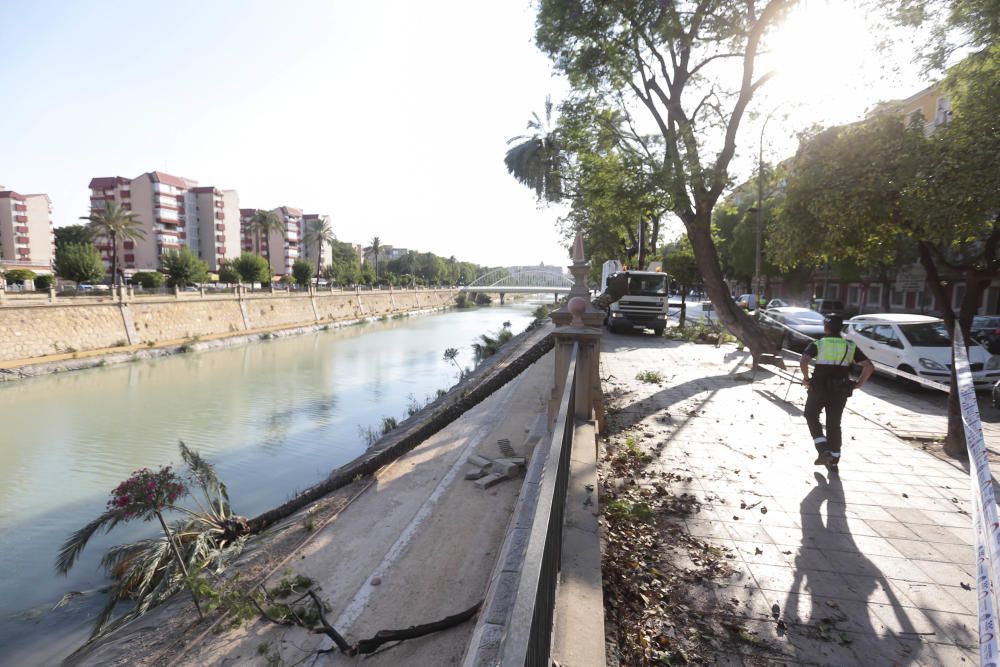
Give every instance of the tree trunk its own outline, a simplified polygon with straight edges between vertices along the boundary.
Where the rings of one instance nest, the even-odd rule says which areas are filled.
[[[686,315],[686,296],[688,289],[688,285],[682,285],[682,300],[679,317],[679,328],[683,329],[685,325]]]
[[[761,364],[765,353],[773,353],[777,351],[774,344],[752,318],[738,307],[730,294],[722,275],[717,250],[710,236],[710,220],[708,215],[704,215],[692,221],[684,221],[694,252],[697,265],[703,279],[705,291],[718,315],[722,324],[745,345],[749,348],[752,355],[754,369]]]
[[[956,371],[954,361],[954,354],[952,358],[948,403],[948,417],[946,438],[943,449],[947,455],[957,458],[964,458],[968,455],[958,395]],[[953,335],[955,320],[949,296],[942,286],[940,278],[928,242],[919,241],[920,260],[927,274],[927,283],[942,311],[943,320],[950,336]]]
[[[433,414],[422,424],[405,437],[381,450],[359,459],[356,465],[345,466],[335,471],[324,481],[308,489],[282,505],[249,520],[248,525],[250,534],[257,534],[322,497],[350,483],[358,475],[372,474],[383,466],[405,454],[453,422],[515,378],[554,347],[554,337],[550,334],[527,350],[491,377],[478,385],[462,398],[451,405]]]
[[[117,235],[113,232],[108,236],[110,236],[112,247],[112,265],[111,269],[112,273],[111,278],[111,284],[113,288],[117,283],[117,243]]]

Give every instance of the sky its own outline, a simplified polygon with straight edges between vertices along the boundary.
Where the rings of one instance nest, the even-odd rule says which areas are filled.
[[[460,0],[353,2],[342,0],[298,0],[291,2],[213,0],[164,3],[0,0],[6,28],[0,59],[0,83],[6,93],[0,120],[5,142],[0,156],[0,184],[23,193],[47,192],[52,198],[56,226],[74,223],[89,210],[88,182],[93,176],[134,176],[156,169],[240,193],[241,207],[268,208],[286,205],[329,216],[340,240],[367,244],[373,236],[388,244],[489,265],[566,264],[567,250],[554,225],[561,209],[538,207],[533,194],[508,176],[502,160],[509,138],[523,133],[532,111],[542,113],[546,94],[560,101],[569,88],[533,44],[534,4],[528,0],[487,3]],[[807,0],[777,52],[786,71],[755,107],[759,117],[746,121],[734,175],[752,172],[760,123],[772,107],[781,108],[766,130],[765,159],[794,152],[796,132],[810,123],[854,120],[877,100],[908,95],[924,86],[913,71],[887,74],[884,55],[867,56],[870,36],[844,1]]]

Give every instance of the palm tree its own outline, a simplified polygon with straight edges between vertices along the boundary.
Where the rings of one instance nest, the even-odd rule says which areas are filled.
[[[308,248],[314,243],[318,244],[318,249],[316,273],[317,286],[323,263],[323,251],[324,245],[332,245],[336,239],[336,235],[333,231],[329,220],[329,216],[322,216],[308,221],[303,238],[303,243],[307,250],[306,254],[308,255]]]
[[[514,137],[508,140],[507,144],[518,143],[507,151],[504,161],[509,173],[519,182],[534,190],[539,201],[556,202],[561,200],[560,151],[561,147],[558,130],[551,126],[552,105],[551,98],[547,95],[545,103],[545,118],[544,123],[534,111],[526,127],[534,133]]]
[[[89,221],[89,227],[95,237],[101,237],[109,240],[112,247],[112,284],[117,285],[119,280],[118,269],[118,249],[119,241],[145,239],[145,234],[141,221],[137,218],[137,214],[123,208],[115,201],[108,201],[103,209],[94,210],[89,216],[83,216],[79,219]]]
[[[283,233],[285,230],[284,223],[274,211],[258,210],[251,219],[249,224],[251,228],[257,236],[258,254],[260,249],[261,243],[260,238],[262,234],[267,241],[266,258],[267,259],[269,272],[273,273],[271,262],[271,253],[270,235],[272,232]]]
[[[241,552],[249,536],[249,528],[245,519],[233,513],[225,484],[218,479],[213,466],[203,459],[198,452],[179,442],[180,453],[187,467],[191,490],[201,491],[190,495],[198,510],[170,504],[167,508],[182,513],[185,517],[174,522],[171,530],[164,529],[164,535],[108,548],[100,564],[115,581],[110,587],[106,604],[96,620],[92,638],[101,635],[131,619],[142,615],[185,586],[188,579],[185,565],[217,572],[229,561]],[[107,532],[129,518],[110,507],[95,519],[69,536],[63,545],[56,560],[56,571],[64,575],[71,569],[91,538],[102,529]],[[117,604],[130,600],[135,603],[125,614],[109,624]],[[171,543],[170,534],[178,544]]]
[[[370,247],[366,250],[370,252],[374,259],[374,269],[376,281],[377,282],[379,271],[379,264],[378,260],[382,247],[379,236],[376,236],[372,239]]]

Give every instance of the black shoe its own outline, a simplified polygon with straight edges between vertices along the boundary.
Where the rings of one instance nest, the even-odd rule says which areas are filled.
[[[837,457],[834,457],[831,452],[827,451],[821,451],[814,463],[814,465],[829,465],[831,464],[836,465],[837,461]]]

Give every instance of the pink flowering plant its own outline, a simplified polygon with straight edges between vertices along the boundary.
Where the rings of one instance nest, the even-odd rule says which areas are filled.
[[[157,516],[163,509],[172,508],[177,500],[188,492],[180,476],[173,472],[169,465],[154,472],[146,467],[132,473],[130,477],[118,485],[112,492],[106,508],[118,521],[126,521],[138,518],[148,521]]]

